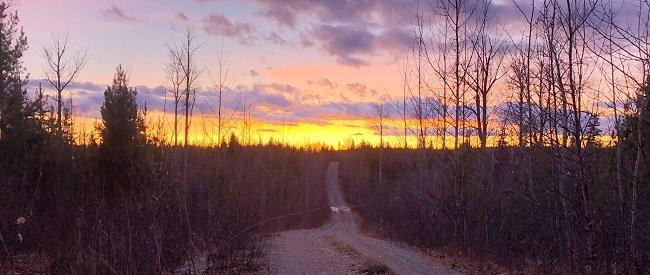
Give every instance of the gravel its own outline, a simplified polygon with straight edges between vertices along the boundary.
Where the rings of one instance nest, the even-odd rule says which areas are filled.
[[[350,209],[342,197],[338,181],[338,162],[333,162],[328,165],[327,176],[327,190],[332,213],[330,221],[321,228],[306,230],[296,230],[283,232],[270,240],[271,249],[268,255],[268,274],[358,274],[366,263],[382,264],[388,267],[393,274],[458,274],[458,272],[443,267],[432,259],[421,252],[395,243],[359,234],[357,227]]]

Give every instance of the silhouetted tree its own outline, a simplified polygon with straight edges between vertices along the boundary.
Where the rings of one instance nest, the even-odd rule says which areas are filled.
[[[643,190],[647,190],[648,182],[649,184],[650,162],[647,157],[650,153],[650,119],[650,77],[648,77],[644,86],[640,90],[638,94],[637,105],[637,112],[628,118],[625,124],[629,134],[627,140],[630,143],[635,145],[631,148],[635,148],[631,187],[630,193],[629,230],[630,254],[635,261],[639,261],[644,257],[640,257],[638,248],[642,241],[639,237],[644,235],[643,228],[647,228],[647,222],[641,218],[642,210],[639,206],[639,200],[644,198]]]
[[[21,60],[28,47],[27,40],[23,31],[19,25],[19,18],[17,12],[10,12],[11,2],[0,2],[0,9],[0,158],[17,163],[31,153],[32,149],[40,142],[35,134],[42,132],[40,126],[34,118],[33,114],[36,107],[28,98],[23,86],[28,82],[24,75],[25,69]],[[22,167],[24,173],[27,167]]]
[[[217,97],[217,106],[216,110],[217,122],[217,144],[220,144],[224,138],[224,127],[228,122],[228,118],[224,118],[223,107],[223,103],[224,99],[229,93],[228,85],[231,80],[232,76],[229,60],[223,54],[223,40],[222,43],[217,64],[218,69],[217,74],[215,79],[211,73],[210,77],[212,84],[212,88]]]
[[[381,186],[382,182],[382,155],[385,145],[384,139],[385,135],[386,127],[386,121],[389,115],[389,111],[386,105],[383,101],[373,106],[375,113],[375,123],[374,127],[376,131],[379,135],[380,140],[379,141],[379,149],[378,182]]]
[[[43,55],[47,63],[43,70],[48,82],[55,89],[56,93],[55,99],[57,108],[57,135],[63,135],[63,124],[62,119],[64,115],[63,112],[64,104],[62,92],[75,80],[85,65],[86,61],[86,52],[80,51],[71,52],[69,45],[69,35],[52,35],[52,44],[43,48]]]
[[[128,78],[121,65],[118,66],[113,80],[113,84],[106,89],[104,93],[104,102],[101,108],[102,124],[100,128],[102,142],[100,146],[100,163],[107,173],[107,179],[109,181],[107,189],[109,193],[117,191],[116,187],[129,188],[134,181],[137,170],[141,148],[145,141],[144,134],[144,122],[138,117],[138,109],[136,101],[137,91],[133,88],[128,88]]]
[[[179,115],[181,104],[181,100],[183,96],[184,92],[183,87],[184,77],[181,66],[180,61],[175,57],[175,53],[171,49],[169,55],[170,61],[165,70],[167,74],[167,78],[169,83],[169,87],[167,90],[172,94],[173,98],[173,110],[174,114],[173,127],[173,142],[174,146],[178,146],[178,133]]]
[[[201,71],[196,63],[199,47],[196,41],[197,36],[195,32],[192,28],[188,27],[183,31],[183,39],[179,44],[174,41],[174,45],[169,47],[169,52],[172,59],[179,68],[183,79],[184,111],[184,141],[183,145],[184,149],[183,162],[182,184],[186,189],[188,180],[188,170],[189,166],[188,162],[189,154],[189,133],[192,114],[193,109],[196,98],[196,87]],[[183,212],[185,216],[187,237],[189,245],[188,255],[192,255],[195,251],[195,247],[192,240],[193,232],[190,221],[190,216],[187,204],[188,198],[186,191],[182,198],[181,206],[179,210]],[[192,267],[195,271],[195,265],[192,259]]]
[[[8,4],[4,2],[0,4],[0,109],[0,139],[5,140],[11,139],[16,130],[16,123],[21,117],[22,110],[25,103],[25,94],[23,90],[26,80],[21,77],[24,68],[20,59],[27,48],[27,41],[23,31],[18,27],[19,19],[16,13],[10,13]]]
[[[196,41],[197,36],[194,30],[189,27],[183,31],[183,40],[178,42],[174,41],[172,45],[169,46],[169,55],[175,70],[180,70],[174,73],[180,73],[182,94],[184,95],[184,100],[183,104],[184,110],[184,142],[183,146],[186,147],[189,145],[189,134],[192,112],[196,98],[196,88],[199,76],[202,72],[196,63],[197,59],[198,51],[200,47]]]
[[[499,37],[499,33],[491,27],[495,19],[490,10],[492,3],[490,0],[481,0],[479,4],[477,19],[478,29],[474,35],[470,36],[470,40],[471,52],[475,55],[473,64],[470,65],[470,71],[464,80],[474,93],[475,106],[469,109],[476,116],[476,128],[480,143],[481,148],[487,147],[487,139],[489,135],[488,124],[489,119],[488,104],[489,99],[493,94],[493,89],[497,83],[504,75],[503,63],[507,49],[504,41]]]

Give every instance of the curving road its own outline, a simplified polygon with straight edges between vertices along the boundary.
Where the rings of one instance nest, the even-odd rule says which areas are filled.
[[[333,212],[330,221],[321,228],[306,230],[296,230],[283,232],[271,240],[271,250],[269,254],[269,274],[357,274],[364,268],[372,265],[386,265],[393,274],[456,274],[458,273],[444,268],[422,253],[418,251],[401,246],[395,243],[375,238],[364,236],[358,233],[357,227],[349,207],[344,200],[341,194],[338,179],[338,162],[333,162],[328,165],[327,176],[327,189],[330,206]]]

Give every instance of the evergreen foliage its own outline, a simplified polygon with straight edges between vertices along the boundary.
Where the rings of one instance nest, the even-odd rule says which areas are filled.
[[[120,64],[116,70],[112,85],[107,88],[104,93],[104,102],[101,109],[102,124],[99,129],[102,142],[100,146],[100,166],[105,170],[107,178],[114,185],[124,188],[130,188],[135,177],[139,171],[140,156],[145,142],[144,134],[145,128],[144,123],[140,118],[138,114],[138,107],[136,102],[137,96],[137,90],[128,86],[128,77]],[[109,192],[115,192],[115,186],[108,187]]]

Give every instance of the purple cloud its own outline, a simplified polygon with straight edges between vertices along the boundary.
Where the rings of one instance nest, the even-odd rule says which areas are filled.
[[[94,83],[87,81],[81,82],[73,82],[67,87],[66,92],[72,97],[72,101],[75,107],[75,112],[80,115],[92,117],[99,117],[99,111],[104,99],[104,92],[108,85]],[[151,87],[141,85],[135,86],[137,93],[137,103],[143,106],[146,102],[148,108],[158,110],[163,110],[165,103],[165,97],[166,89],[161,86]],[[26,89],[31,92],[36,91],[40,84],[46,92],[53,90],[47,80],[41,79],[33,79],[26,85]]]
[[[333,89],[337,88],[337,85],[330,80],[326,78],[321,78],[323,79],[312,81],[313,80],[308,81],[308,84],[326,88]]]
[[[272,0],[250,0],[258,3],[263,6],[262,10],[260,14],[269,18],[275,21],[280,25],[293,27],[296,25],[297,17],[302,14],[310,14],[315,15],[323,22],[354,23],[364,25],[381,25],[386,26],[398,24],[402,26],[409,25],[417,5],[417,0],[338,0],[334,1],[330,0],[294,1]]]
[[[380,34],[376,36],[374,43],[376,48],[391,52],[392,53],[401,53],[409,50],[409,42],[413,39],[413,35],[406,31],[400,28],[390,28],[385,30]]]
[[[268,106],[277,107],[281,107],[285,108],[290,106],[294,103],[290,101],[282,95],[278,94],[266,93],[259,91],[253,90],[250,95],[253,98],[256,105]]]
[[[326,113],[332,116],[338,115],[339,116],[350,116],[361,117],[368,116],[372,115],[373,109],[372,103],[364,102],[355,103],[341,102],[332,102],[321,105],[322,111],[320,112]]]
[[[300,1],[268,0],[248,0],[262,5],[261,14],[283,26],[295,27],[299,16],[303,14],[314,15],[322,22],[335,23],[351,23],[368,26],[372,25],[389,26],[406,26],[410,24],[416,10],[417,4],[417,0],[322,0]]]
[[[179,20],[184,22],[188,22],[189,20],[189,19],[186,14],[182,12],[177,12],[179,13],[176,13],[175,17]]]
[[[256,39],[253,35],[253,28],[251,24],[242,22],[233,22],[223,15],[219,14],[212,14],[204,18],[203,23],[203,30],[208,34],[216,36],[221,36],[233,38],[237,40],[240,44],[249,45]]]
[[[337,57],[337,63],[355,67],[369,65],[365,58],[376,54],[381,51],[386,52],[395,57],[400,55],[407,51],[412,37],[408,32],[400,28],[390,28],[376,35],[364,29],[341,26],[321,25],[313,29],[309,34],[312,39],[319,42],[322,50],[331,55]]]
[[[269,5],[260,12],[260,14],[267,17],[272,19],[282,26],[286,26],[293,27],[296,25],[296,17],[295,12],[289,9],[284,5]]]
[[[376,94],[376,90],[372,89],[368,90],[366,85],[359,83],[349,83],[351,84],[347,84],[347,88],[352,92],[358,96],[362,97],[366,97],[369,94],[373,96],[377,95]]]
[[[287,45],[289,42],[276,33],[275,32],[271,32],[266,38],[266,40],[278,45]]]
[[[111,5],[111,7],[102,11],[102,16],[105,20],[121,22],[137,22],[142,20],[134,16],[129,15],[128,16],[124,10],[115,5]]]
[[[299,94],[300,90],[292,85],[286,84],[275,83],[272,83],[268,84],[257,84],[253,86],[253,90],[257,90],[272,93],[290,95],[295,96]]]
[[[326,118],[346,118],[372,114],[372,104],[368,102],[353,102],[331,101],[321,103],[319,99],[309,103],[305,98],[319,96],[309,94],[291,85],[279,83],[272,83],[268,84],[259,84],[251,87],[241,86],[230,88],[228,95],[223,102],[225,111],[236,112],[240,109],[243,98],[248,98],[248,102],[252,105],[252,111],[258,114],[261,119],[270,122],[282,122],[286,123],[299,122],[326,123]],[[69,87],[68,92],[72,95],[75,112],[79,115],[91,117],[99,117],[99,111],[104,99],[104,92],[107,85],[88,82],[73,82]],[[137,101],[140,106],[146,105],[149,110],[163,111],[170,112],[171,98],[166,93],[166,88],[161,86],[152,87],[141,85],[136,85],[137,94]],[[197,98],[194,108],[199,113],[208,114],[212,113],[218,100],[217,95],[209,90],[198,90],[196,94]],[[51,90],[46,84],[46,80],[31,80],[25,88],[31,93],[36,90],[40,82],[46,90]]]
[[[355,55],[372,53],[376,50],[373,44],[374,39],[374,35],[365,30],[339,26],[321,25],[311,31],[311,36],[315,38],[321,42],[321,47],[329,54],[337,57],[337,61],[341,64],[353,66],[357,67],[369,64]]]
[[[440,14],[440,1],[396,0],[321,0],[299,1],[269,0],[241,0],[250,3],[259,4],[259,14],[275,22],[282,27],[286,26],[297,29],[299,35],[297,43],[306,48],[317,46],[322,51],[334,57],[339,64],[357,67],[367,65],[370,57],[382,55],[391,58],[391,63],[407,52],[413,38],[412,29],[415,16],[419,6],[425,17],[426,28],[433,30],[443,20]],[[500,24],[515,29],[523,18],[512,2],[507,2],[492,3],[491,14],[498,14]],[[304,20],[312,24],[301,25]],[[521,3],[524,7],[527,3]]]
[[[308,35],[301,33],[300,36],[300,45],[301,45],[306,48],[310,48],[311,47],[314,45],[314,42],[309,39]]]

